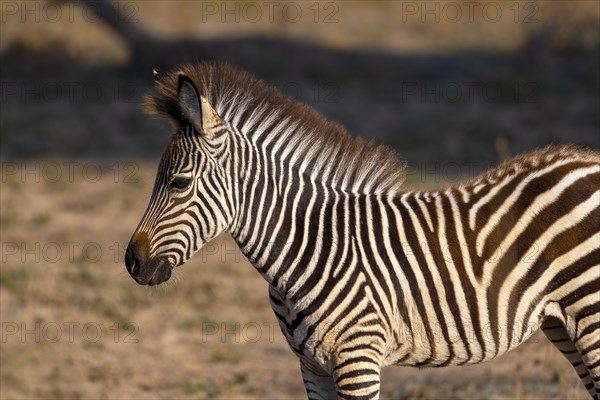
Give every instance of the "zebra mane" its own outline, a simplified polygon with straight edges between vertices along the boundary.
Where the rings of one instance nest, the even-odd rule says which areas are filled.
[[[505,160],[501,163],[468,180],[463,186],[476,186],[484,183],[489,184],[493,184],[507,176],[516,174],[538,168],[543,165],[548,165],[559,160],[563,160],[574,159],[584,161],[598,162],[600,158],[600,152],[573,144],[563,144],[561,145],[551,145],[528,152],[522,153],[512,158]]]
[[[192,80],[202,95],[206,97],[221,117],[246,134],[251,141],[253,132],[264,122],[276,127],[278,121],[285,122],[286,127],[276,134],[289,136],[286,141],[300,155],[298,163],[307,164],[306,171],[319,171],[339,189],[370,194],[399,191],[405,179],[405,166],[390,149],[351,136],[340,124],[327,120],[314,109],[288,97],[242,70],[223,63],[201,63],[185,66],[158,78],[156,83],[157,93],[145,97],[144,110],[151,115],[163,115],[171,118],[176,125],[183,126],[187,124],[179,104],[177,93],[178,75],[182,72]]]

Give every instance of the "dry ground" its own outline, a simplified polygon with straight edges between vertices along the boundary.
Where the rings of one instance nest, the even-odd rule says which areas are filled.
[[[0,10],[0,56],[3,90],[0,127],[1,153],[0,209],[1,260],[0,277],[0,398],[93,399],[226,398],[305,398],[296,360],[281,337],[268,304],[266,285],[225,235],[177,271],[176,282],[154,290],[134,284],[123,266],[124,247],[144,211],[151,188],[155,166],[134,161],[138,158],[156,160],[164,139],[156,125],[138,112],[139,99],[152,79],[140,76],[154,66],[174,67],[178,60],[192,61],[201,54],[252,67],[259,77],[276,82],[299,83],[306,90],[302,98],[355,132],[398,147],[410,161],[486,161],[492,154],[494,138],[508,134],[509,151],[566,141],[598,146],[598,16],[600,5],[597,1],[540,1],[504,2],[484,0],[477,4],[503,4],[503,19],[490,23],[478,13],[474,20],[423,22],[422,15],[405,14],[404,5],[416,4],[422,13],[431,2],[339,2],[334,24],[324,21],[330,2],[321,3],[319,22],[313,23],[312,2],[303,2],[304,18],[292,24],[280,15],[273,21],[231,23],[231,17],[206,16],[205,4],[216,4],[223,12],[225,2],[173,1],[112,2],[137,7],[133,27],[160,39],[142,47],[148,59],[137,59],[126,41],[102,22],[88,23],[75,2],[75,21],[67,19],[69,2],[60,3],[64,17],[59,21],[35,20]],[[479,366],[430,370],[388,367],[383,374],[383,398],[510,399],[588,399],[573,369],[541,334],[500,359]],[[388,78],[410,83],[468,83],[476,80],[506,89],[523,82],[536,84],[538,100],[530,104],[503,99],[496,103],[401,102]],[[39,95],[54,85],[66,90],[72,84],[104,88],[101,101],[82,101],[81,95],[52,102]],[[471,51],[498,55],[498,66],[477,56],[463,68],[436,56]],[[332,81],[341,92],[334,103],[314,99],[313,88]],[[285,53],[278,43],[259,40],[236,43],[234,38],[257,37],[288,39],[317,46],[297,46]],[[125,160],[115,164],[103,160],[102,177],[96,181],[97,163],[86,164],[82,157]],[[176,44],[187,39],[194,50],[184,58]],[[226,7],[245,7],[269,2],[233,1]],[[395,59],[399,54],[430,54],[433,58],[421,58]],[[33,2],[16,1],[3,4],[32,7]],[[449,62],[449,70],[433,68],[437,62]],[[9,50],[21,46],[25,50],[22,58]],[[524,23],[531,10],[536,21]],[[46,65],[49,54],[60,60]],[[119,98],[124,87],[133,93]],[[14,87],[20,88],[15,97],[9,94]],[[589,50],[570,52],[571,47]]]
[[[122,260],[124,247],[144,210],[153,181],[154,167],[143,164],[105,164],[100,180],[96,181],[96,163],[73,165],[73,182],[63,161],[47,161],[25,164],[3,162],[1,195],[2,263],[0,282],[0,306],[2,325],[0,395],[2,399],[39,398],[107,398],[130,399],[183,398],[304,398],[304,392],[296,360],[282,338],[268,304],[266,283],[242,257],[229,237],[221,236],[216,245],[197,255],[177,272],[177,282],[154,290],[139,286],[126,274]],[[496,360],[480,366],[431,370],[390,367],[383,371],[383,398],[522,399],[586,399],[587,395],[570,366],[542,335],[538,335],[518,349]],[[61,166],[62,177],[57,179],[57,165]]]

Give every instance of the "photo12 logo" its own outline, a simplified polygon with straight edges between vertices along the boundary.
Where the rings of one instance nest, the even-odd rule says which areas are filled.
[[[275,340],[275,336],[279,329],[279,324],[275,322],[255,322],[241,323],[237,322],[233,323],[217,322],[203,322],[201,329],[201,341],[204,343],[211,341],[219,341],[223,343],[229,342],[238,343],[244,342],[255,343],[262,340],[265,340],[271,343]]]
[[[138,323],[132,322],[121,323],[117,322],[110,325],[105,325],[101,323],[93,321],[88,322],[66,321],[59,322],[55,321],[45,322],[10,322],[6,321],[1,323],[1,343],[7,343],[11,342],[22,343],[40,343],[44,342],[53,343],[62,342],[73,343],[77,342],[96,343],[102,340],[110,340],[116,343],[138,343],[139,339],[136,337],[139,331]]]
[[[68,103],[73,105],[111,103],[116,102],[135,105],[141,103],[142,99],[140,93],[144,93],[148,87],[138,82],[105,82],[101,80],[57,81],[3,80],[0,84],[0,99],[3,103],[20,106],[24,104],[45,104]]]
[[[5,162],[1,163],[1,181],[3,184],[9,181],[16,181],[20,183],[57,183],[61,182],[72,183],[76,181],[82,181],[88,183],[95,183],[104,178],[110,179],[115,183],[138,183],[139,164],[132,162],[121,163],[117,162],[109,164],[93,162],[65,161],[63,162]]]
[[[227,23],[275,23],[279,21],[283,21],[287,23],[299,23],[302,19],[315,23],[335,23],[339,22],[337,17],[339,13],[339,4],[331,1],[327,2],[291,1],[282,2],[276,1],[223,1],[219,2],[213,1],[202,1],[201,21],[204,23],[212,22]]]
[[[103,6],[102,2],[84,2],[72,0],[54,1],[27,0],[23,1],[2,1],[0,3],[1,17],[2,24],[6,23],[11,19],[16,19],[22,23],[56,23],[63,22],[74,23],[80,20],[90,23],[96,23],[104,19],[115,21],[129,23],[138,23],[139,6],[136,2],[128,1],[111,2],[110,6]]]
[[[29,263],[40,264],[73,263],[79,262],[89,264],[94,264],[102,261],[106,261],[121,265],[123,262],[126,244],[115,242],[103,244],[91,241],[87,242],[66,241],[32,242],[2,241],[1,246],[1,260],[3,264],[9,263],[16,263],[25,264]]]
[[[439,22],[451,23],[472,22],[481,21],[488,23],[496,23],[502,20],[511,21],[515,23],[539,23],[539,5],[534,1],[403,1],[401,6],[402,22],[441,23]]]

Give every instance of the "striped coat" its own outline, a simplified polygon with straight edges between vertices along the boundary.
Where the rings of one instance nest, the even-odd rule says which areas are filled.
[[[370,399],[379,397],[380,369],[386,365],[439,366],[472,364],[487,361],[518,346],[540,328],[574,366],[590,394],[597,399],[600,383],[600,153],[572,146],[547,147],[512,159],[464,184],[433,192],[413,191],[403,185],[404,167],[391,151],[350,137],[341,126],[326,120],[311,109],[285,97],[244,72],[223,64],[198,64],[158,78],[158,94],[147,98],[147,111],[169,116],[177,129],[161,161],[150,204],[127,249],[126,265],[133,278],[141,284],[158,284],[170,278],[172,269],[184,263],[204,244],[223,231],[229,231],[245,255],[268,282],[271,304],[289,345],[298,356],[308,398]]]

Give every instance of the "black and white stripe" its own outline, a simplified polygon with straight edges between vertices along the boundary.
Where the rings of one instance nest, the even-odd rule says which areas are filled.
[[[171,116],[181,127],[162,158],[150,205],[136,233],[145,232],[152,256],[167,256],[173,266],[182,264],[207,242],[223,231],[229,231],[249,260],[270,284],[269,298],[287,341],[300,360],[302,374],[309,398],[373,399],[379,397],[380,369],[387,365],[438,366],[475,364],[499,356],[524,342],[540,328],[573,365],[593,399],[600,395],[600,153],[571,146],[550,147],[517,157],[467,183],[439,191],[412,191],[402,187],[402,167],[388,151],[350,138],[342,128],[319,117],[315,112],[278,94],[246,74],[224,65],[201,64],[167,76],[149,107]],[[203,116],[190,115],[174,88],[183,75],[190,78],[201,98]],[[174,176],[191,176],[194,183],[180,193],[169,189]],[[205,107],[213,107],[219,121],[206,128]]]

